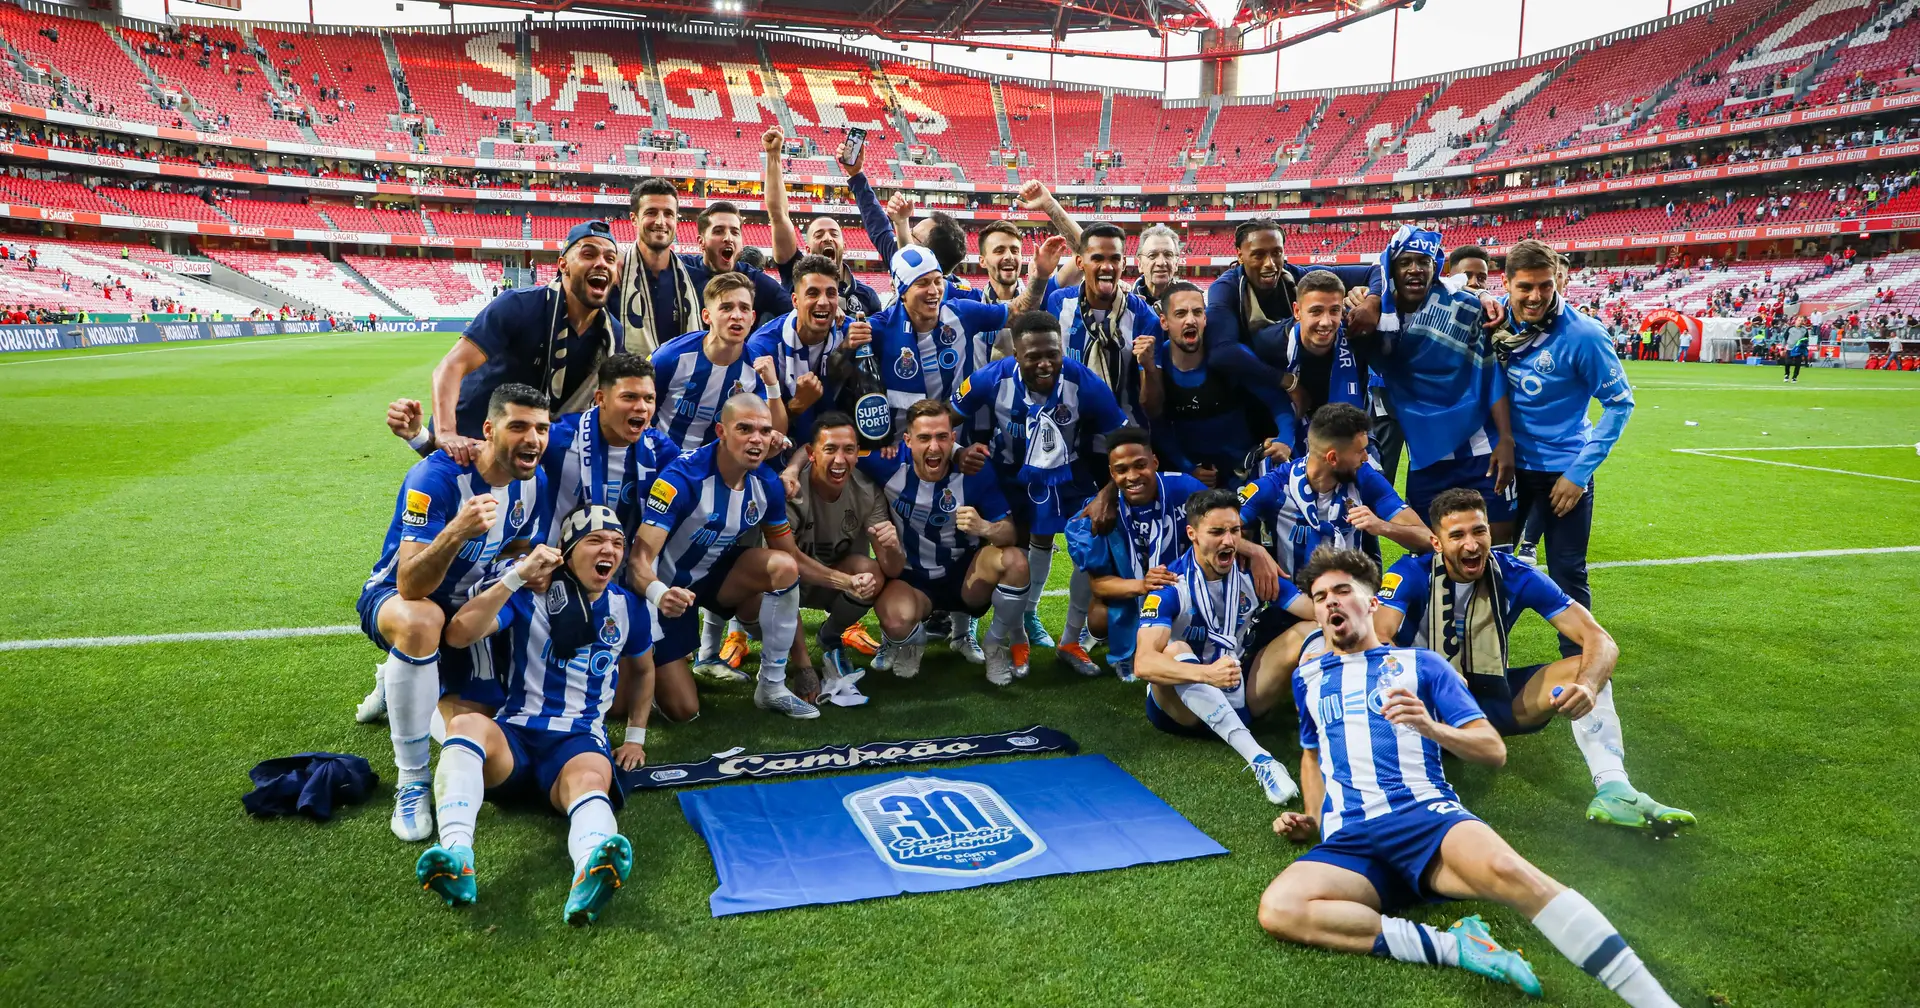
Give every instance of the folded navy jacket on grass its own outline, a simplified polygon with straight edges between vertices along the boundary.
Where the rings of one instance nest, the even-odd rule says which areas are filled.
[[[259,817],[304,814],[318,821],[331,819],[335,803],[356,804],[365,800],[378,784],[378,778],[366,759],[356,755],[322,752],[308,752],[261,762],[248,773],[256,788],[241,799],[248,812]]]

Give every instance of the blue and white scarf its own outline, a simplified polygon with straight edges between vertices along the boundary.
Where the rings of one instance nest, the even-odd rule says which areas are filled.
[[[1413,252],[1425,255],[1434,260],[1436,276],[1442,256],[1442,237],[1439,232],[1418,229],[1411,225],[1401,225],[1381,254],[1379,262],[1383,285],[1381,313],[1377,329],[1382,332],[1396,332],[1400,330],[1400,321],[1396,304],[1393,265],[1394,259],[1403,252]]]
[[[1024,464],[1018,474],[1018,480],[1030,487],[1050,489],[1073,479],[1070,446],[1058,418],[1065,381],[1065,374],[1057,375],[1053,389],[1039,405],[1032,404],[1024,379],[1017,369],[1013,372],[1015,409],[1019,411],[1016,421],[1025,438]]]
[[[1153,503],[1136,508],[1127,501],[1124,493],[1117,493],[1123,537],[1127,547],[1130,569],[1134,578],[1144,578],[1149,568],[1164,565],[1160,558],[1165,557],[1176,540],[1177,530],[1166,514],[1167,494],[1163,475],[1156,474],[1156,496]],[[1148,528],[1148,540],[1144,542],[1136,538],[1135,530],[1144,525]]]
[[[1224,655],[1239,659],[1245,634],[1256,606],[1249,606],[1244,617],[1241,613],[1241,598],[1254,598],[1254,587],[1250,574],[1237,558],[1226,576],[1223,592],[1224,613],[1215,611],[1201,560],[1197,555],[1190,554],[1192,560],[1189,570],[1184,574],[1186,594],[1194,610],[1188,632],[1197,630]]]
[[[1287,504],[1296,514],[1289,541],[1294,561],[1289,570],[1303,571],[1314,551],[1324,544],[1344,548],[1354,544],[1349,541],[1352,528],[1346,517],[1348,509],[1353,502],[1348,485],[1337,486],[1323,502],[1308,480],[1306,458],[1300,458],[1291,463],[1285,473],[1284,482]]]

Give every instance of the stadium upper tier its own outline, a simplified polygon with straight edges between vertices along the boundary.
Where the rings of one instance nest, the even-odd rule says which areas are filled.
[[[302,32],[244,22],[106,23],[0,5],[0,93],[23,105],[87,113],[179,139],[319,156],[346,149],[376,160],[635,175],[663,173],[716,178],[750,177],[758,168],[761,131],[778,124],[788,133],[790,170],[796,181],[835,174],[830,156],[850,126],[869,130],[868,171],[879,183],[999,191],[1021,178],[1040,178],[1060,187],[1148,187],[1149,191],[1241,191],[1497,173],[1515,166],[1722,135],[1742,124],[1771,129],[1782,111],[1823,112],[1831,104],[1877,97],[1876,110],[1920,101],[1916,0],[1713,0],[1679,15],[1515,62],[1390,85],[1228,100],[1166,101],[1133,91],[1010,79],[901,61],[863,50],[750,31],[705,35],[626,23],[370,31],[319,26]]]

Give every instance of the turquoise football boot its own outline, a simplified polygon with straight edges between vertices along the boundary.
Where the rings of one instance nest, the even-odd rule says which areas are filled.
[[[574,879],[567,898],[564,912],[567,923],[577,927],[593,923],[612,896],[625,882],[633,868],[633,852],[630,842],[623,836],[616,834],[600,845],[590,856]]]
[[[467,846],[444,847],[436,843],[421,854],[416,864],[416,877],[422,887],[435,893],[450,907],[465,907],[477,901],[474,855],[472,848]]]
[[[1542,995],[1542,987],[1530,966],[1517,952],[1505,949],[1493,940],[1482,919],[1477,914],[1456,921],[1447,931],[1457,937],[1460,966],[1469,971],[1496,981],[1514,986],[1527,995],[1538,998]]]

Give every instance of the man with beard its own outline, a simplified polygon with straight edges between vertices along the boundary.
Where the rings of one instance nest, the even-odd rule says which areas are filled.
[[[1367,285],[1373,266],[1298,266],[1285,262],[1282,226],[1271,218],[1258,218],[1237,224],[1234,235],[1238,263],[1224,271],[1207,290],[1206,344],[1210,356],[1222,353],[1229,345],[1246,345],[1268,366],[1262,380],[1277,381],[1286,367],[1287,322],[1292,321],[1292,303],[1297,300],[1295,287],[1302,277],[1317,270],[1335,274],[1346,288]]]
[[[1406,550],[1420,551],[1428,548],[1429,531],[1371,463],[1368,451],[1368,418],[1358,407],[1345,403],[1329,403],[1313,414],[1303,451],[1291,461],[1241,488],[1242,519],[1250,527],[1259,526],[1267,530],[1268,544],[1284,575],[1292,577],[1322,545],[1355,550],[1371,545],[1366,537],[1385,536]]]
[[[865,319],[844,313],[838,265],[823,254],[800,257],[791,270],[795,309],[765,324],[748,339],[746,356],[758,370],[763,359],[770,360],[774,377],[769,386],[773,394],[785,400],[789,438],[798,445],[810,440],[816,412],[834,401],[851,365],[851,351],[871,342],[871,327]]]
[[[1548,572],[1556,584],[1579,604],[1592,609],[1586,556],[1593,521],[1594,475],[1624,431],[1634,409],[1633,392],[1603,327],[1595,319],[1568,308],[1561,295],[1561,256],[1540,242],[1528,240],[1515,244],[1506,260],[1506,285],[1514,326],[1494,336],[1495,348],[1503,361],[1514,418],[1519,513],[1529,519],[1534,543],[1545,534]],[[1589,404],[1597,399],[1602,409],[1598,425],[1588,419]],[[1562,655],[1573,654],[1574,642],[1563,636],[1560,641]]]
[[[1610,680],[1619,656],[1618,646],[1587,609],[1570,598],[1538,570],[1507,552],[1493,550],[1483,499],[1474,490],[1456,489],[1443,492],[1432,503],[1430,553],[1408,554],[1396,562],[1379,585],[1380,606],[1372,621],[1381,638],[1438,651],[1464,680],[1492,724],[1503,736],[1539,732],[1556,713],[1567,719],[1598,791],[1586,810],[1589,820],[1666,835],[1696,821],[1692,813],[1663,805],[1633,787],[1625,771],[1622,733]],[[1532,609],[1578,647],[1578,653],[1554,662],[1515,668],[1509,665],[1508,635],[1526,609]]]
[[[1123,271],[1125,232],[1116,225],[1102,222],[1083,229],[1075,259],[1082,280],[1079,285],[1054,289],[1046,297],[1043,309],[1059,319],[1067,356],[1082,364],[1111,389],[1121,409],[1133,423],[1144,425],[1143,392],[1137,357],[1149,357],[1162,334],[1160,322],[1149,303],[1123,289],[1120,278]]]
[[[471,464],[481,446],[482,429],[494,389],[510,383],[533,386],[549,398],[555,417],[584,410],[593,397],[595,369],[606,355],[625,350],[623,327],[613,313],[605,311],[616,274],[617,246],[605,221],[587,221],[570,229],[555,279],[544,286],[506,291],[483,308],[433,371],[431,388],[433,443],[459,464]]]
[[[895,192],[885,207],[890,221],[885,230],[876,232],[870,225],[869,234],[881,255],[889,261],[898,246],[896,234],[908,235],[912,244],[928,247],[934,252],[947,282],[949,296],[970,300],[1009,301],[1008,297],[988,298],[984,291],[973,289],[957,277],[956,270],[965,261],[965,232],[951,215],[937,210],[918,223],[909,222],[914,200],[907,192]],[[1016,203],[1023,210],[1044,212],[1058,234],[1065,239],[1069,248],[1078,248],[1082,230],[1043,183],[1037,180],[1026,180],[1017,194]],[[1045,278],[1055,274],[1035,268],[1030,274],[1029,289],[1045,285]],[[1077,281],[1076,265],[1070,263],[1068,271],[1057,276],[1058,282],[1068,285]]]
[[[867,453],[858,464],[884,492],[906,559],[899,577],[887,583],[875,607],[886,640],[887,668],[905,679],[918,674],[928,635],[922,621],[936,609],[978,618],[992,608],[993,618],[983,648],[988,682],[1004,687],[1024,671],[1014,665],[1012,648],[1028,588],[1026,557],[991,464],[969,475],[956,466],[953,416],[946,401],[926,399],[909,406],[899,454]]]
[[[952,399],[955,412],[968,420],[1003,478],[1002,493],[1012,506],[1016,522],[1030,537],[1027,553],[1032,582],[1040,589],[1029,593],[1022,640],[1013,645],[1015,667],[1026,668],[1029,646],[1054,647],[1036,611],[1051,563],[1055,536],[1065,530],[1067,521],[1082,510],[1101,484],[1092,459],[1104,452],[1104,437],[1127,422],[1109,387],[1089,368],[1063,354],[1059,322],[1051,312],[1029,312],[1015,316],[1010,323],[1014,356],[993,362],[964,380]],[[1067,619],[1063,640],[1078,647],[1067,658],[1082,674],[1098,674],[1084,656],[1090,640],[1085,627],[1092,593],[1084,570],[1073,571]]]
[[[1146,702],[1146,717],[1156,728],[1172,734],[1202,737],[1215,734],[1246,760],[1267,799],[1276,805],[1290,802],[1300,791],[1285,769],[1252,735],[1247,725],[1273,708],[1286,693],[1286,680],[1270,681],[1252,673],[1259,657],[1244,647],[1261,603],[1250,568],[1242,559],[1243,536],[1238,498],[1229,490],[1207,489],[1185,501],[1185,537],[1192,546],[1166,569],[1170,583],[1151,592],[1142,603],[1134,671],[1150,684]],[[1286,581],[1278,581],[1275,604],[1305,619],[1312,610],[1307,600]]]
[[[1288,457],[1305,451],[1310,419],[1325,405],[1333,402],[1363,407],[1367,404],[1368,358],[1366,346],[1357,346],[1348,339],[1345,327],[1344,291],[1337,278],[1323,270],[1304,275],[1297,284],[1293,324],[1288,336],[1286,372],[1281,381],[1292,403],[1292,422],[1282,427],[1279,435],[1289,445]]]
[[[1175,279],[1163,290],[1159,308],[1166,339],[1158,344],[1143,369],[1143,398],[1161,404],[1153,430],[1155,447],[1170,469],[1191,474],[1209,487],[1237,479],[1237,471],[1257,441],[1249,409],[1261,408],[1261,420],[1285,431],[1292,423],[1292,402],[1277,382],[1263,381],[1260,375],[1270,371],[1243,345],[1235,344],[1211,356],[1205,347],[1206,293],[1190,282]],[[1318,282],[1320,274],[1312,272],[1302,282]]]
[[[1300,665],[1291,680],[1299,722],[1304,811],[1282,813],[1272,828],[1295,843],[1320,842],[1286,868],[1263,892],[1258,912],[1259,925],[1279,940],[1408,962],[1461,968],[1539,997],[1543,990],[1529,963],[1495,943],[1479,915],[1464,918],[1445,931],[1382,912],[1442,899],[1485,899],[1521,912],[1566,956],[1635,1008],[1678,1008],[1604,915],[1580,894],[1562,885],[1519,856],[1493,829],[1465,809],[1443,774],[1442,752],[1482,766],[1499,767],[1507,760],[1505,743],[1444,660],[1427,650],[1385,647],[1373,629],[1374,591],[1381,587],[1378,567],[1362,553],[1330,549],[1317,552],[1301,575],[1330,650]]]
[[[851,686],[861,674],[843,652],[853,631],[872,645],[860,623],[891,578],[899,578],[906,559],[882,493],[866,475],[854,469],[861,453],[852,417],[833,410],[821,414],[801,455],[804,460],[789,488],[788,513],[798,551],[802,607],[827,613],[815,637],[827,670],[817,694],[829,696],[842,684]],[[803,639],[794,644],[791,678],[804,683],[812,666]],[[795,692],[812,701],[805,690],[796,685]]]
[[[976,235],[976,247],[981,264],[986,273],[988,283],[981,290],[981,300],[991,303],[1010,303],[1022,293],[1021,270],[1023,263],[1023,239],[1019,227],[1010,221],[991,222]]]
[[[1164,224],[1154,224],[1141,232],[1135,258],[1139,276],[1131,287],[1131,293],[1150,304],[1159,304],[1169,285],[1175,280],[1184,264],[1184,249],[1182,240],[1175,230]]]
[[[471,598],[447,624],[448,643],[474,645],[500,634],[511,662],[507,692],[497,715],[467,712],[451,719],[435,783],[440,842],[419,856],[415,879],[452,907],[470,906],[477,898],[474,834],[483,799],[540,798],[569,819],[568,849],[572,881],[562,915],[574,927],[592,923],[629,877],[634,859],[631,844],[619,832],[614,816],[622,791],[614,775],[615,761],[628,770],[643,762],[644,728],[636,718],[618,755],[609,746],[604,718],[617,692],[631,692],[641,704],[651,692],[653,624],[647,605],[614,583],[625,546],[620,519],[603,505],[587,505],[560,522],[559,549],[542,545],[490,587]],[[530,582],[552,579],[546,591],[530,590]]]
[[[833,264],[839,299],[849,314],[859,319],[879,312],[884,305],[879,294],[857,278],[844,262],[846,243],[840,222],[830,216],[820,215],[809,221],[803,244],[788,211],[788,197],[783,180],[782,157],[786,137],[776,126],[763,134],[763,189],[772,231],[772,258],[789,293],[794,295],[799,277],[795,271],[803,256],[823,256]],[[863,221],[885,222],[885,211],[862,172],[865,148],[862,144],[861,157],[852,164],[836,160],[845,172]]]
[[[643,522],[628,560],[629,581],[661,615],[656,656],[656,704],[667,718],[681,722],[698,714],[698,699],[689,662],[699,638],[697,608],[759,624],[762,646],[755,705],[796,719],[818,718],[818,709],[792,693],[786,682],[789,659],[799,629],[798,553],[787,519],[785,491],[777,472],[769,464],[776,434],[767,402],[752,392],[726,398],[718,417],[716,439],[666,465],[648,493]],[[767,545],[754,546],[756,532]]]
[[[676,337],[656,350],[651,358],[666,400],[673,408],[659,411],[655,421],[681,451],[693,451],[715,437],[715,422],[723,405],[734,396],[747,392],[767,401],[777,429],[784,430],[788,421],[783,401],[772,392],[778,380],[772,359],[750,360],[746,343],[752,328],[754,283],[744,275],[730,272],[716,275],[705,285],[702,318],[710,328]]]
[[[701,250],[698,254],[676,254],[673,249],[679,217],[678,193],[670,182],[651,177],[632,189],[632,214],[637,237],[620,262],[612,300],[637,353],[649,354],[671,339],[693,330],[699,322],[704,288],[713,276],[736,271],[742,246],[741,216],[736,205],[724,200],[711,202],[697,217]],[[791,310],[791,300],[779,282],[756,269],[739,269],[751,283],[753,309],[762,316],[771,317]]]
[[[502,700],[489,649],[444,647],[442,629],[492,562],[523,553],[546,535],[545,475],[539,467],[550,425],[547,398],[531,386],[508,382],[493,389],[482,431],[484,439],[468,464],[457,461],[447,452],[436,452],[412,466],[403,482],[380,557],[355,604],[363,633],[389,656],[377,672],[386,700],[398,779],[391,828],[402,840],[420,841],[432,833],[428,772],[430,725],[437,705],[445,719],[469,710],[492,711]]]
[[[1511,498],[1515,447],[1509,413],[1509,396],[1486,324],[1503,320],[1487,315],[1484,295],[1452,290],[1435,280],[1441,258],[1441,234],[1404,224],[1380,256],[1384,289],[1351,299],[1361,302],[1348,315],[1348,338],[1369,341],[1371,364],[1382,376],[1408,443],[1409,460],[1405,498],[1418,514],[1425,513],[1438,493],[1455,486],[1477,490],[1488,501],[1496,542],[1512,542],[1514,510]]]

